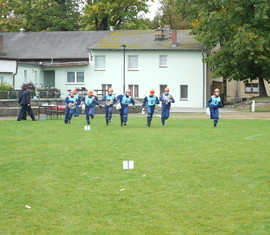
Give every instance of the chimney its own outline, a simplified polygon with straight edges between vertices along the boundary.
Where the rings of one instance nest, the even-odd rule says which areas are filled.
[[[3,52],[3,35],[0,35],[0,53]]]
[[[177,31],[176,30],[172,30],[172,47],[177,47],[178,46],[177,37]]]

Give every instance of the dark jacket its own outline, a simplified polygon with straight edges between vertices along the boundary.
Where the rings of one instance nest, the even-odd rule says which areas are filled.
[[[30,104],[30,94],[29,90],[26,90],[22,92],[19,99],[19,104],[22,105],[26,105]]]

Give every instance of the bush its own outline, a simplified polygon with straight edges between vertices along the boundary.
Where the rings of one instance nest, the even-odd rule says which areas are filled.
[[[12,89],[14,89],[13,85],[10,84],[5,81],[6,82],[0,83],[0,91],[14,90]]]
[[[24,90],[27,89],[28,86],[31,86],[32,87],[32,91],[35,91],[36,89],[35,85],[31,82],[27,82],[29,83],[23,83],[21,87],[23,91]]]

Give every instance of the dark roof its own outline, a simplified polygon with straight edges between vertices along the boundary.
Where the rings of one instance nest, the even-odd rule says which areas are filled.
[[[74,59],[87,58],[89,57],[87,49],[118,50],[122,49],[120,45],[125,44],[127,50],[189,50],[200,50],[203,48],[201,44],[191,36],[189,30],[181,30],[177,31],[177,41],[179,41],[179,45],[175,47],[172,47],[171,39],[159,41],[155,41],[155,30],[117,30],[115,31],[74,31],[52,32],[29,32],[7,33],[0,33],[3,37],[3,50],[7,55],[8,58],[30,59]]]
[[[106,50],[104,49],[117,50],[122,49],[121,45],[126,45],[126,50],[200,50],[204,47],[195,39],[190,35],[191,30],[177,30],[177,41],[179,42],[177,46],[173,48],[169,32],[167,32],[168,37],[164,40],[160,41],[155,39],[155,30],[115,30],[108,33],[98,40],[89,46],[89,49],[101,49]]]
[[[0,35],[3,35],[3,51],[7,53],[7,57],[23,59],[32,59],[71,58],[88,58],[89,56],[87,49],[88,46],[93,43],[100,38],[104,36],[108,32],[102,31],[64,31],[62,32],[32,32],[4,33],[0,33]]]

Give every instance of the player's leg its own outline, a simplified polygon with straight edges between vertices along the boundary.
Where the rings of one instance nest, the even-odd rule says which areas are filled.
[[[70,108],[67,106],[65,112],[65,116],[64,123],[67,124],[68,123],[69,115]]]

